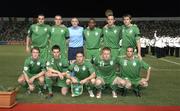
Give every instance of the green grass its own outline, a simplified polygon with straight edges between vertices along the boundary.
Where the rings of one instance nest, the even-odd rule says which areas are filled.
[[[25,95],[23,90],[21,89],[18,94],[17,97],[18,102],[23,103],[55,103],[76,104],[111,104],[132,105],[180,105],[180,79],[179,81],[180,75],[180,65],[178,65],[170,63],[148,56],[147,56],[143,59],[152,66],[151,78],[150,80],[149,87],[145,89],[142,90],[143,95],[141,98],[135,97],[133,93],[129,92],[127,97],[122,97],[118,94],[118,99],[113,99],[110,92],[106,92],[102,95],[102,99],[90,98],[86,92],[81,96],[73,98],[72,98],[69,93],[67,96],[63,96],[59,94],[59,91],[56,91],[53,99],[51,100],[47,100],[42,96],[37,95],[39,94],[34,93],[30,95]],[[23,67],[24,60],[27,55],[23,46],[16,45],[10,46],[5,46],[1,45],[0,48],[0,85],[2,85],[6,87],[18,85],[17,80],[18,76],[21,74]],[[170,57],[165,57],[165,59],[179,63],[180,63],[180,58]]]

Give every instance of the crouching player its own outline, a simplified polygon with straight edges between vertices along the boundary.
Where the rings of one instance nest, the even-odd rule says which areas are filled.
[[[101,98],[101,90],[105,88],[104,86],[107,86],[111,88],[112,90],[112,92],[113,98],[117,98],[116,90],[120,87],[124,87],[121,85],[125,83],[124,82],[121,78],[116,75],[116,67],[117,61],[116,63],[116,58],[113,58],[111,55],[111,49],[107,47],[104,47],[102,50],[100,57],[94,59],[94,62],[96,70],[97,77],[95,83],[95,87],[96,87],[98,91],[96,97],[97,98]]]
[[[66,95],[68,91],[68,86],[66,84],[66,77],[65,79],[66,74],[65,72],[67,71],[68,65],[68,60],[61,56],[61,54],[60,47],[58,45],[54,45],[51,50],[52,50],[52,54],[51,59],[50,57],[46,64],[47,71],[45,75],[45,80],[48,90],[49,93],[48,94],[46,98],[49,99],[52,97],[53,97],[52,86],[56,86],[61,87],[61,93],[62,95]]]
[[[68,78],[66,82],[68,85],[72,84],[71,86],[75,85],[79,83],[82,85],[85,85],[87,89],[90,96],[90,97],[94,97],[93,91],[92,88],[93,90],[93,85],[95,82],[95,78],[96,76],[95,71],[92,64],[88,61],[85,60],[84,55],[82,52],[77,52],[76,55],[76,59],[75,63],[71,64],[69,67],[69,74],[71,71],[71,77],[69,80]],[[79,96],[72,93],[72,97],[77,96]],[[72,88],[74,87],[70,87]],[[74,89],[70,89],[72,90]]]
[[[150,73],[151,67],[146,63],[142,60],[138,60],[140,59],[134,57],[133,52],[134,51],[133,47],[128,47],[127,50],[126,57],[122,58],[121,57],[119,61],[120,67],[121,75],[125,82],[124,87],[125,85],[125,87],[122,93],[122,96],[126,96],[127,90],[128,89],[132,89],[136,96],[139,97],[141,96],[140,91],[140,86],[142,87],[146,87],[148,86],[148,82],[150,77]],[[146,70],[147,70],[146,78],[141,78],[140,76],[140,72],[142,68]]]
[[[45,63],[41,60],[43,59],[39,58],[40,52],[39,48],[35,47],[31,49],[31,56],[26,59],[24,65],[23,73],[18,79],[19,84],[24,85],[22,86],[27,86],[28,89],[27,94],[30,94],[33,90],[34,92],[35,86],[35,80],[38,80],[39,84],[37,85],[39,88],[39,92],[37,93],[42,94],[43,94],[42,92],[44,84],[44,80],[45,68]]]

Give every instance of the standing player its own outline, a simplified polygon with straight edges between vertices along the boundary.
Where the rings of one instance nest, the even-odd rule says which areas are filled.
[[[93,90],[92,92],[93,85],[95,81],[95,77],[96,77],[95,71],[92,64],[88,61],[85,60],[84,55],[82,52],[77,52],[76,57],[76,62],[70,65],[69,67],[69,71],[73,73],[75,75],[71,75],[74,76],[70,79],[67,79],[67,83],[68,85],[72,84],[76,84],[80,83],[81,85],[85,85],[90,95],[90,97],[94,97]],[[73,97],[76,95],[72,94],[72,98]]]
[[[84,31],[83,27],[79,26],[78,27],[79,21],[78,19],[74,17],[74,18],[71,19],[71,22],[72,26],[68,28],[69,32],[69,41],[68,56],[68,61],[69,59],[70,63],[73,63],[74,62],[76,58],[76,54],[78,51],[83,52],[83,29]]]
[[[103,31],[103,39],[104,47],[109,47],[111,50],[112,56],[117,57],[119,54],[120,44],[119,46],[120,36],[120,28],[113,23],[115,23],[115,19],[113,15],[108,15],[107,18],[107,22],[108,24],[104,26]]]
[[[28,35],[26,41],[26,51],[29,52],[30,50],[30,46],[31,44],[31,48],[36,47],[38,47],[40,50],[40,58],[44,60],[46,60],[48,56],[48,46],[49,34],[50,26],[45,24],[44,25],[45,17],[45,16],[41,14],[39,15],[38,16],[38,23],[36,24],[31,25],[28,31]]]
[[[46,83],[49,93],[47,97],[47,98],[51,98],[53,96],[52,87],[54,85],[60,87],[61,87],[61,91],[62,95],[66,95],[67,91],[68,93],[68,88],[66,84],[66,79],[63,77],[67,74],[65,72],[67,71],[68,65],[68,60],[66,59],[62,56],[61,55],[60,47],[58,45],[54,45],[52,48],[52,54],[53,56],[47,61],[46,65],[47,71],[45,79]]]
[[[51,50],[54,45],[58,45],[61,49],[61,54],[63,57],[67,57],[67,49],[66,38],[67,40],[69,36],[69,32],[67,28],[68,27],[66,27],[63,25],[62,24],[63,20],[62,22],[62,17],[60,15],[56,15],[54,21],[55,23],[54,27],[53,25],[50,31],[50,48]]]
[[[90,61],[95,57],[99,56],[100,48],[100,40],[102,35],[102,31],[101,29],[96,27],[96,23],[95,19],[91,18],[90,20],[89,18],[88,27],[84,30],[85,46],[85,51],[83,51],[87,53],[85,53],[86,59],[88,59]]]
[[[129,47],[128,46],[127,51],[126,57],[122,57],[119,61],[121,72],[121,76],[125,81],[125,87],[123,91],[122,96],[126,96],[127,90],[127,89],[131,89],[132,88],[136,95],[137,96],[141,96],[140,93],[140,86],[145,87],[146,87],[148,86],[148,82],[150,78],[150,73],[151,67],[146,63],[142,60],[140,60],[134,57],[133,51],[134,49],[133,47]],[[146,78],[141,78],[140,76],[140,72],[142,68],[146,70],[147,70]]]
[[[137,54],[140,60],[142,59],[141,54],[141,47],[140,40],[140,36],[139,27],[138,29],[137,25],[131,23],[132,19],[131,15],[129,14],[127,14],[123,16],[123,21],[124,25],[122,25],[122,47],[120,53],[121,56],[125,56],[126,55],[126,51],[127,47],[131,46],[135,49],[136,49],[138,50],[134,50],[137,51]]]
[[[31,50],[31,57],[29,57],[25,60],[23,74],[18,78],[18,82],[22,85],[24,86],[28,85],[28,91],[27,91],[29,95],[35,88],[35,84],[34,83],[36,79],[39,81],[39,92],[37,93],[42,94],[42,90],[44,85],[44,79],[45,69],[45,65],[44,61],[41,60],[41,58],[39,58],[39,54],[40,52],[39,48],[35,47],[34,46]]]
[[[104,47],[102,50],[101,55],[98,57],[94,59],[94,63],[95,65],[97,78],[96,79],[95,85],[98,91],[96,96],[97,98],[101,98],[101,90],[105,88],[104,87],[105,85],[110,87],[112,90],[112,92],[113,98],[117,98],[116,90],[118,87],[116,86],[123,86],[120,84],[124,84],[123,80],[119,77],[116,74],[116,67],[115,67],[117,63],[117,61],[115,57],[114,59],[111,55],[111,49],[107,47]]]

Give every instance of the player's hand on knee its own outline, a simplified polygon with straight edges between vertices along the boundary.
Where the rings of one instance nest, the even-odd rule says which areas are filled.
[[[80,81],[80,84],[84,84],[88,82],[88,80],[86,79],[84,79]]]
[[[64,77],[62,73],[58,73],[58,77],[59,76],[61,80],[65,78]]]
[[[77,79],[73,77],[71,78],[72,82],[73,83],[78,83]]]
[[[33,83],[35,79],[34,77],[33,77],[29,79],[29,83],[32,84],[33,84]]]

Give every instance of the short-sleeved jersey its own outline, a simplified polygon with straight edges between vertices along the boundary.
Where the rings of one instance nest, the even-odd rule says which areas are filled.
[[[103,37],[104,45],[105,47],[114,48],[120,48],[119,42],[120,40],[121,35],[120,37],[121,33],[120,35],[121,29],[119,26],[115,26],[115,25],[111,27],[109,27],[105,26],[103,29]]]
[[[120,69],[121,74],[122,78],[127,78],[131,80],[141,79],[140,78],[140,72],[142,68],[146,70],[148,70],[150,66],[142,60],[137,59],[139,58],[135,58],[132,60],[130,60],[125,57],[123,57],[119,59]]]
[[[141,39],[140,38],[140,32],[138,27],[136,26],[138,25],[132,24],[132,26],[128,27],[124,25],[121,26],[122,34],[122,48],[126,48],[125,49],[130,46],[134,48],[136,48],[137,44],[136,46],[137,42],[137,40]]]
[[[88,77],[93,73],[95,72],[95,71],[92,64],[88,61],[84,60],[84,63],[80,65],[75,62],[75,63],[70,65],[68,69],[69,69],[69,71],[74,73],[76,75],[74,75],[78,80],[82,80]]]
[[[87,27],[84,31],[85,44],[85,48],[90,49],[96,49],[100,48],[100,41],[102,34],[102,29],[95,27],[97,28],[92,29],[92,30],[88,28]]]
[[[115,67],[117,63],[115,58],[110,58],[110,59],[106,61],[101,58],[102,57],[98,57],[94,59],[93,58],[94,62],[96,71],[96,75],[102,77],[107,77],[114,76],[116,71],[116,67]]]
[[[50,34],[50,47],[54,46],[55,45],[59,45],[61,49],[65,48],[67,46],[66,41],[66,40],[69,36],[69,32],[67,27],[63,26],[59,26],[55,25],[51,27]]]
[[[32,46],[42,48],[46,47],[48,44],[49,37],[50,31],[50,26],[45,24],[35,24],[31,25],[28,31],[28,37],[31,38],[32,44]]]
[[[40,59],[36,60],[33,60],[32,57],[28,57],[25,61],[24,65],[23,72],[29,75],[33,75],[32,76],[37,74],[43,71],[45,71],[45,65],[44,61]]]
[[[51,68],[58,71],[62,72],[66,72],[68,68],[69,64],[68,65],[68,60],[66,58],[60,57],[58,58],[60,59],[56,59],[52,57],[51,58],[50,57],[46,63],[46,68]]]

